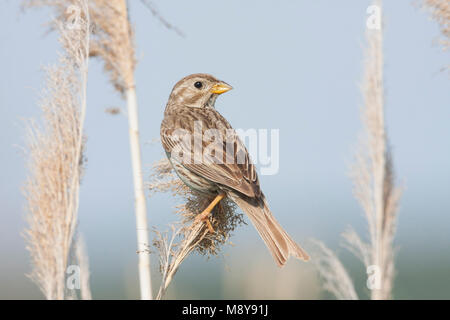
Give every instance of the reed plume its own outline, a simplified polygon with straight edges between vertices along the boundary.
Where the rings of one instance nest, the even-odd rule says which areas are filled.
[[[47,299],[71,299],[77,296],[66,288],[66,269],[71,262],[83,263],[86,270],[86,262],[82,256],[74,259],[74,252],[76,240],[77,217],[79,202],[79,190],[84,160],[83,153],[84,143],[83,130],[86,111],[86,92],[88,69],[89,43],[89,17],[87,0],[77,0],[73,2],[79,10],[75,24],[60,20],[55,21],[54,26],[59,32],[59,40],[63,50],[59,57],[59,61],[57,65],[46,68],[46,85],[39,104],[42,114],[42,125],[30,122],[27,132],[28,168],[29,173],[24,188],[25,194],[28,226],[24,234],[32,262],[31,278],[39,287]],[[87,292],[82,292],[87,296],[91,295]]]
[[[430,13],[432,17],[438,24],[441,30],[443,38],[439,40],[440,44],[443,46],[444,50],[450,50],[450,2],[447,0],[423,0],[423,5],[427,8]]]
[[[363,262],[368,273],[374,272],[368,281],[374,280],[376,282],[370,284],[371,294],[371,299],[375,300],[392,298],[392,291],[394,275],[394,239],[398,209],[398,204],[402,191],[394,183],[394,171],[392,163],[392,155],[389,147],[384,118],[385,109],[383,79],[383,40],[381,30],[367,30],[367,36],[368,46],[366,52],[365,69],[361,89],[364,100],[364,106],[362,110],[362,120],[364,127],[364,133],[355,156],[356,160],[351,171],[354,195],[362,207],[368,224],[369,236],[368,242],[363,241],[353,229],[344,233],[345,246]],[[348,281],[344,278],[339,278],[339,268],[332,270],[324,266],[319,271],[324,276],[323,268],[335,276],[325,276],[325,286],[331,287],[333,281]],[[335,261],[337,257],[331,257],[325,248],[319,248],[323,255]],[[381,1],[374,2],[381,10]],[[334,262],[336,266],[339,262]],[[351,296],[347,295],[347,299]]]
[[[139,280],[142,299],[152,299],[152,289],[150,271],[150,257],[148,253],[149,242],[147,218],[147,211],[144,191],[140,145],[137,101],[134,74],[136,65],[134,35],[133,28],[129,18],[127,0],[89,0],[89,9],[92,34],[89,53],[91,57],[98,57],[103,61],[105,73],[109,75],[110,82],[114,87],[127,102],[127,113],[129,125],[129,134],[135,201],[135,206],[137,241],[137,252],[139,256]],[[67,19],[69,14],[67,8],[78,0],[24,0],[24,7],[41,7],[45,6],[53,8],[58,17]],[[185,36],[180,30],[165,20],[152,3],[148,1],[141,1],[164,26],[182,36]],[[117,108],[106,110],[112,114],[119,113]]]
[[[196,216],[205,209],[215,196],[208,196],[193,191],[182,182],[176,175],[167,159],[163,159],[153,165],[152,175],[148,184],[151,194],[158,192],[170,192],[173,196],[181,199],[182,203],[174,208],[180,220],[170,226],[170,232],[160,232],[155,228],[156,237],[153,242],[154,247],[158,250],[159,255],[160,271],[162,275],[162,279],[157,298],[162,299],[175,274],[185,259],[194,252],[209,256],[218,254],[222,246],[228,242],[232,232],[240,225],[244,223],[243,214],[236,212],[237,206],[231,201],[225,198],[213,209],[211,217],[211,224],[216,232],[210,233],[204,222],[195,220]]]
[[[138,264],[141,299],[152,299],[152,295],[150,271],[150,257],[146,249],[149,245],[146,204],[143,183],[138,121],[138,113],[134,77],[134,71],[136,66],[134,36],[132,27],[128,15],[127,0],[90,0],[89,5],[89,12],[93,34],[91,38],[89,56],[100,58],[104,64],[104,70],[109,76],[110,82],[114,87],[127,102],[129,129],[135,202],[135,206],[137,241],[137,251],[139,258]],[[26,6],[51,6],[58,17],[67,17],[67,9],[76,0],[27,0]]]
[[[323,288],[340,300],[358,300],[358,298],[352,279],[343,265],[335,253],[322,242],[317,240],[313,240],[312,243],[315,247],[318,254],[314,254],[312,261],[316,267],[320,276],[323,281]]]

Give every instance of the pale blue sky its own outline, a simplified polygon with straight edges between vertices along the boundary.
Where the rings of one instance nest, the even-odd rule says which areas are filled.
[[[232,85],[234,90],[220,97],[216,106],[235,128],[280,129],[280,170],[278,175],[261,177],[261,184],[275,215],[291,234],[302,243],[312,237],[321,239],[335,249],[341,233],[350,223],[363,233],[366,229],[361,211],[352,195],[350,182],[347,174],[360,126],[358,109],[362,101],[358,86],[362,71],[366,9],[370,1],[207,1],[154,1],[162,14],[186,34],[185,39],[164,28],[138,0],[131,0],[131,17],[136,27],[137,58],[136,79],[140,118],[143,158],[148,176],[150,164],[163,156],[161,145],[150,142],[158,136],[164,107],[172,86],[185,75],[198,72],[210,73]],[[404,286],[398,289],[400,295],[416,290],[420,285],[408,278],[406,268],[416,278],[420,270],[430,286],[435,284],[434,292],[448,292],[450,283],[432,277],[437,265],[449,271],[450,179],[450,104],[449,75],[439,70],[450,62],[449,56],[433,43],[440,34],[435,22],[409,1],[385,1],[385,57],[386,117],[398,180],[406,187],[401,203],[397,242],[400,247],[398,271]],[[125,107],[124,103],[110,85],[99,61],[93,60],[90,66],[86,130],[88,164],[82,185],[79,230],[85,235],[93,272],[94,296],[99,298],[116,297],[136,297],[135,237],[132,187],[126,117],[106,114],[103,109],[113,106]],[[17,1],[3,1],[0,5],[0,108],[0,160],[0,298],[17,297],[41,297],[36,289],[23,274],[29,271],[28,258],[20,233],[23,228],[23,198],[19,189],[25,178],[23,147],[23,119],[38,116],[37,99],[43,78],[42,66],[55,62],[58,48],[55,34],[46,35],[42,24],[50,19],[50,12],[43,10],[21,14]],[[271,258],[252,227],[239,228],[232,240],[238,246],[227,248],[225,258],[205,260],[201,256],[188,260],[186,268],[192,272],[176,274],[180,282],[194,276],[193,266],[213,272],[246,253],[249,248],[261,251],[265,263],[272,264]],[[168,196],[162,195],[148,200],[150,225],[163,227],[175,218],[170,212],[172,202]],[[211,292],[197,297],[232,297],[223,293],[220,281],[212,277]],[[243,258],[237,269],[244,270],[249,266]],[[430,294],[424,290],[413,297]]]

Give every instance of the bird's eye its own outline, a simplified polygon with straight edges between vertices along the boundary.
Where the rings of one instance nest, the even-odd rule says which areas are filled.
[[[197,82],[196,81],[194,85],[197,89],[201,89],[203,85],[202,82],[198,81]]]

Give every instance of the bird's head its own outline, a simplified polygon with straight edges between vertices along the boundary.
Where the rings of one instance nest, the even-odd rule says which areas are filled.
[[[192,74],[180,80],[174,87],[169,98],[168,107],[171,105],[181,105],[200,108],[207,107],[213,108],[218,95],[226,92],[232,89],[232,87],[226,83],[217,79],[209,74]]]

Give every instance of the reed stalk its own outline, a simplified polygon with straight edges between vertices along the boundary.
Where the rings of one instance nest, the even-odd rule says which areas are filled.
[[[368,276],[367,284],[370,290],[370,296],[371,300],[391,299],[394,275],[394,240],[398,211],[398,205],[402,190],[394,185],[394,169],[386,131],[383,77],[383,30],[382,25],[380,29],[368,29],[366,33],[368,44],[365,55],[364,72],[361,90],[365,104],[360,112],[364,129],[355,157],[356,161],[352,168],[351,173],[354,195],[363,209],[368,225],[368,241],[363,241],[353,228],[343,234],[344,246],[357,256],[365,265]],[[341,288],[349,288],[348,277],[343,277],[340,268],[333,270],[328,266],[341,266],[336,255],[331,255],[329,249],[324,246],[319,246],[319,257],[326,257],[317,261],[328,261],[328,265],[319,265],[319,272],[325,280],[325,288],[336,288],[340,290],[329,290],[338,297],[348,299],[354,299],[354,290],[345,290]],[[381,10],[381,1],[374,0],[374,4]],[[336,286],[335,282],[346,282],[340,286]]]
[[[74,21],[58,20],[54,21],[54,28],[59,32],[59,40],[63,50],[57,65],[46,68],[46,85],[39,104],[42,114],[42,125],[32,122],[28,126],[27,136],[29,156],[28,161],[28,176],[24,189],[27,202],[27,220],[28,226],[24,234],[32,262],[31,278],[39,287],[47,299],[74,299],[77,295],[66,287],[67,268],[71,262],[82,264],[87,271],[87,261],[82,261],[84,257],[73,258],[77,239],[76,231],[79,202],[79,191],[84,159],[83,155],[84,143],[83,129],[86,112],[86,95],[90,36],[89,29],[89,13],[87,0],[74,0],[72,4],[76,6]],[[84,292],[85,296],[90,296],[90,292]]]

